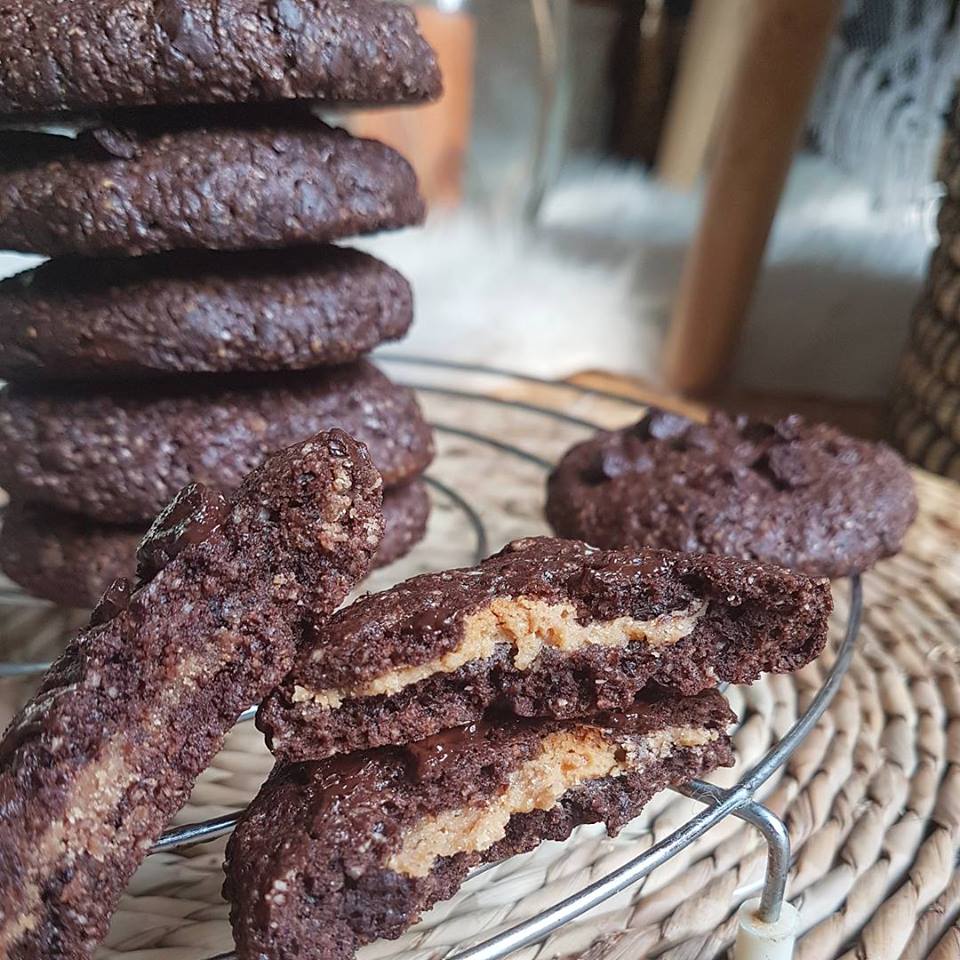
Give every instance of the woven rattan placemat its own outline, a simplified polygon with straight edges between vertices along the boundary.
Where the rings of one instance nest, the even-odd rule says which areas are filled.
[[[865,608],[859,647],[840,692],[810,737],[768,786],[762,798],[787,822],[796,854],[788,896],[800,910],[805,931],[798,945],[799,958],[951,958],[960,956],[960,874],[956,873],[960,833],[960,487],[917,471],[921,513],[902,554],[864,576]],[[422,400],[439,431],[440,457],[430,473],[461,495],[483,521],[491,550],[516,535],[545,532],[541,515],[545,469],[567,445],[588,435],[587,422],[613,426],[628,422],[638,412],[628,403],[572,389],[499,376],[399,363],[389,372],[423,387]],[[764,848],[754,829],[730,819],[634,888],[519,956],[632,960],[646,955],[687,960],[722,955],[735,933],[735,906],[758,891],[764,865]],[[360,956],[426,958],[491,934],[574,892],[667,834],[700,807],[666,793],[614,841],[595,828],[581,829],[567,845],[550,843],[472,879],[455,900],[438,906],[398,942],[371,945]],[[222,840],[180,852],[152,856],[134,878],[101,956],[159,960],[201,960],[231,947],[226,908],[220,897]],[[775,677],[728,694],[742,721],[735,739],[741,768],[759,757],[788,727],[818,687],[830,661],[830,654],[795,677]],[[270,760],[252,724],[233,730],[225,748],[202,778],[179,822],[215,816],[247,802],[269,769]],[[429,538],[412,557],[377,577],[374,587],[425,569],[468,562],[478,543],[470,515],[438,488]],[[43,658],[58,645],[65,613],[9,600],[0,611],[0,641],[10,656],[29,660]],[[28,693],[31,681],[0,682],[0,720]],[[835,638],[846,614],[847,585],[838,582]],[[731,783],[738,771],[725,771],[716,782]],[[463,393],[495,395],[494,401],[463,397]]]

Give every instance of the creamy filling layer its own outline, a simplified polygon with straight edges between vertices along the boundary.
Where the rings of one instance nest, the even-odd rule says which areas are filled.
[[[327,709],[338,709],[346,700],[393,694],[434,675],[453,672],[468,664],[491,658],[502,645],[512,648],[513,666],[523,672],[534,666],[546,647],[568,654],[590,647],[624,648],[633,643],[645,644],[656,656],[663,649],[674,645],[691,635],[709,605],[704,601],[686,609],[665,613],[646,621],[625,617],[583,624],[579,621],[576,608],[571,603],[549,603],[533,597],[498,598],[464,619],[463,639],[455,649],[420,665],[403,667],[354,686],[318,690],[302,685],[295,685],[293,695],[294,703],[312,703]]]
[[[697,727],[678,727],[666,728],[641,738],[626,739],[594,727],[580,726],[546,736],[538,754],[511,774],[505,790],[485,805],[456,808],[428,817],[406,833],[400,847],[387,863],[389,870],[411,877],[425,877],[430,873],[437,859],[467,852],[483,852],[505,837],[507,826],[512,816],[553,808],[567,792],[591,781],[620,776],[641,768],[648,762],[670,756],[676,749],[702,746],[719,738],[719,732]]]

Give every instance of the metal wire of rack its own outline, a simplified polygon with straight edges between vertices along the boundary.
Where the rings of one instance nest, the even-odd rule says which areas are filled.
[[[727,817],[734,816],[758,828],[767,845],[767,863],[761,896],[753,911],[756,920],[772,929],[780,922],[786,903],[786,888],[791,858],[790,839],[784,822],[756,798],[761,787],[783,766],[825,712],[841,684],[854,653],[862,612],[862,588],[859,576],[850,577],[849,613],[843,636],[823,685],[789,731],[734,785],[725,789],[697,779],[673,790],[704,805],[704,809],[640,855],[544,911],[479,944],[446,956],[446,960],[502,960],[517,950],[537,942],[648,876],[652,871],[682,851]],[[390,363],[437,368],[565,388],[577,394],[621,402],[635,414],[644,405],[620,394],[529,376],[476,364],[459,364],[419,357],[390,355],[383,358]],[[600,429],[599,423],[559,410],[509,398],[396,378],[422,393],[522,410],[591,431]],[[168,829],[151,849],[152,855],[216,839],[230,833],[243,813],[239,812]],[[551,460],[502,439],[457,425],[432,422],[437,433],[469,440],[548,471],[553,467]],[[488,554],[490,538],[482,515],[460,492],[432,476],[427,478],[433,490],[463,514],[475,537],[474,554],[478,560]],[[44,671],[49,663],[0,663],[0,677],[24,677]],[[787,937],[780,950],[768,956],[790,956],[793,938]],[[238,723],[252,721],[258,708],[251,706],[238,719]],[[0,604],[24,599],[21,594],[1,593]],[[758,956],[738,943],[737,958]],[[236,960],[235,954],[227,951],[209,960]]]

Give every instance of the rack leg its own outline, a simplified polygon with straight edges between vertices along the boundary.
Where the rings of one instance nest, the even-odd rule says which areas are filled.
[[[785,898],[791,852],[789,835],[782,820],[759,802],[750,799],[736,812],[736,816],[757,827],[761,832],[767,844],[768,853],[764,886],[761,899],[746,902],[740,909],[740,922],[734,954],[736,960],[791,960],[799,922],[799,912]]]

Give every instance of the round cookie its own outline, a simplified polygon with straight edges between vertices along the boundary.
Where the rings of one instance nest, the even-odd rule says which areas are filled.
[[[92,608],[109,585],[119,576],[135,579],[137,548],[147,529],[146,525],[120,526],[101,524],[77,515],[28,504],[11,503],[3,512],[0,530],[0,567],[7,576],[31,595],[43,598],[62,606]]]
[[[120,575],[135,581],[137,547],[147,530],[145,525],[123,526],[103,524],[83,517],[29,504],[14,503],[4,509],[0,531],[0,567],[7,576],[31,594],[64,606],[92,608],[109,585]],[[407,554],[425,535],[430,509],[429,495],[425,482],[416,480],[408,484],[385,492],[383,502],[385,533],[373,562],[373,568],[383,567]]]
[[[910,342],[917,355],[947,383],[960,386],[960,325],[946,320],[930,300],[924,298],[916,308],[912,319]]]
[[[367,361],[348,366],[307,372],[213,378],[205,376],[144,384],[127,383],[95,388],[64,385],[42,391],[8,385],[0,394],[0,484],[11,496],[113,523],[134,523],[151,519],[181,486],[196,480],[229,492],[271,452],[321,430],[338,426],[367,445],[387,487],[398,485],[421,473],[433,457],[432,431],[423,418],[412,391],[394,384]]]
[[[948,130],[945,134],[941,147],[936,172],[937,179],[944,183],[950,196],[960,198],[960,140],[954,130]]]
[[[221,102],[277,101],[293,98],[352,103],[398,103],[430,99],[440,94],[441,82],[435,55],[419,33],[413,11],[403,5],[372,0],[273,0],[269,3],[246,0],[162,0],[125,0],[105,6],[101,0],[34,0],[6,5],[0,23],[0,49],[4,50],[0,84],[0,113],[49,112],[104,107]]]
[[[136,256],[176,249],[242,250],[286,247],[331,242],[348,236],[420,223],[425,212],[413,169],[397,152],[379,142],[354,138],[313,118],[288,115],[274,125],[232,125],[192,121],[164,128],[152,121],[122,129],[102,127],[82,131],[77,138],[19,131],[8,132],[0,141],[0,248],[49,255]]]
[[[567,452],[549,478],[546,514],[558,535],[582,539],[603,548],[648,546],[687,552],[723,554],[779,564],[810,575],[835,577],[863,570],[882,557],[896,553],[918,509],[909,472],[898,454],[884,445],[853,439],[826,425],[808,424],[796,416],[772,423],[714,414],[708,424],[697,424],[682,416],[655,410],[634,425],[612,432],[601,432]]]
[[[384,491],[383,504],[385,531],[374,562],[375,567],[384,567],[404,557],[425,537],[431,510],[431,500],[426,482],[420,478],[407,484]]]
[[[0,282],[0,377],[15,380],[100,379],[196,372],[262,371],[306,368],[352,362],[384,341],[403,337],[413,318],[413,299],[409,283],[396,271],[360,251],[328,246],[248,253],[178,252],[139,258],[93,260],[71,257],[57,259]]]

